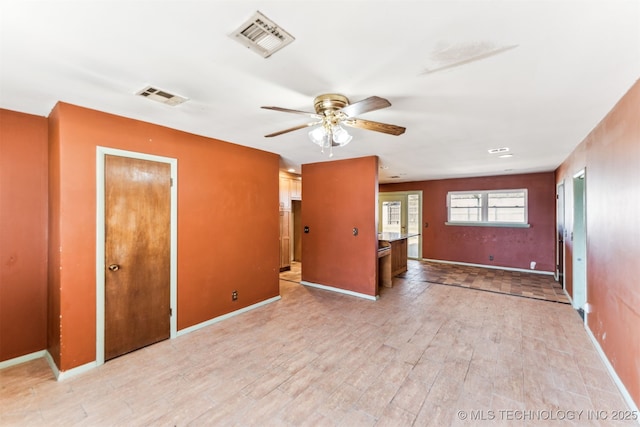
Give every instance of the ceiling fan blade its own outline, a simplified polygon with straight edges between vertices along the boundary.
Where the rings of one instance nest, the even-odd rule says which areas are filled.
[[[385,133],[393,135],[400,135],[405,132],[406,128],[394,125],[371,121],[354,118],[355,119],[349,119],[342,121],[342,124],[353,127]]]
[[[284,108],[280,107],[272,106],[263,106],[260,108],[284,112],[298,114],[304,115],[315,118],[320,119],[323,117],[315,113],[307,112],[303,111]]]
[[[273,137],[286,133],[312,126],[317,125],[322,123],[322,121],[317,121],[319,122],[313,122],[297,126],[283,130],[266,135],[264,136],[267,137]]]
[[[384,108],[391,106],[391,103],[386,99],[377,96],[373,96],[349,105],[339,110],[350,117],[356,116],[364,113]]]

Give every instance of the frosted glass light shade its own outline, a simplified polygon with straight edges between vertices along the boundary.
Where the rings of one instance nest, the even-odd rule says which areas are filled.
[[[311,141],[316,144],[322,147],[324,143],[326,134],[324,129],[322,126],[318,126],[310,131],[309,132],[308,134]]]
[[[345,129],[338,125],[337,125],[332,128],[332,132],[333,142],[340,146],[344,146],[348,144],[353,138]]]

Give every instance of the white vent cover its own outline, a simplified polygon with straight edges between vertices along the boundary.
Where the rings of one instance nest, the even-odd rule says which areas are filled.
[[[229,36],[260,55],[265,58],[267,58],[277,51],[281,49],[296,39],[260,12],[258,10],[252,17],[231,34]]]
[[[509,151],[509,148],[507,147],[503,147],[499,148],[490,149],[487,151],[491,154],[504,153]]]
[[[147,87],[136,93],[136,94],[171,106],[175,106],[185,102],[188,98],[173,94],[168,92],[151,86],[147,86]]]

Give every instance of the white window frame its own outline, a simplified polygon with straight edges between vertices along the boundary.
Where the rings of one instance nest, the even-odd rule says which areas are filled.
[[[447,208],[447,220],[446,225],[465,226],[509,227],[524,228],[530,227],[528,220],[528,190],[524,187],[519,189],[505,189],[491,190],[469,191],[451,191],[447,193],[447,198],[446,202]],[[490,194],[503,193],[519,193],[524,192],[524,221],[512,221],[489,221],[489,212],[488,200]],[[451,195],[462,195],[460,194],[478,195],[482,198],[481,209],[481,221],[451,221]]]

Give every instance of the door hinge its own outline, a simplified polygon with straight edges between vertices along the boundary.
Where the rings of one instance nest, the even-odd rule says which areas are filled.
[[[171,176],[170,181],[170,187],[173,187],[173,179]]]
[[[169,316],[172,317],[172,308],[170,308],[169,311]]]

